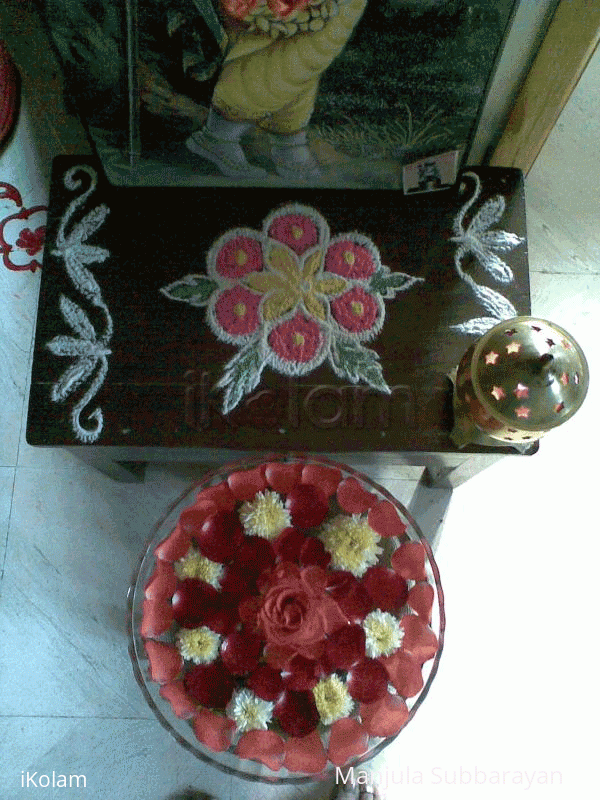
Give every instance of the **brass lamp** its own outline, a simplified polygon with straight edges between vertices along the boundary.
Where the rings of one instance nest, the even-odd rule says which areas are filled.
[[[454,402],[455,424],[451,439],[460,447],[472,442],[485,443],[486,437],[508,443],[521,449],[572,417],[582,404],[587,393],[589,378],[587,361],[580,347],[570,334],[554,323],[523,315],[504,321],[490,330],[467,350],[458,367],[454,381]]]

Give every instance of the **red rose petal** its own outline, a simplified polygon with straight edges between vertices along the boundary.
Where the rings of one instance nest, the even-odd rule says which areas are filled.
[[[267,664],[277,670],[285,670],[292,658],[296,655],[296,651],[291,648],[277,645],[267,645],[264,649],[264,657]]]
[[[292,525],[303,530],[315,527],[321,524],[327,515],[329,508],[327,498],[320,488],[311,484],[300,484],[288,493],[285,505],[291,516]]]
[[[140,633],[145,638],[149,637],[151,638],[160,636],[169,630],[173,622],[173,612],[171,604],[165,600],[157,598],[147,599],[143,600],[142,621],[140,627]]]
[[[347,670],[365,657],[365,632],[361,625],[351,624],[353,625],[346,625],[332,633],[325,643],[325,658],[327,663],[335,670]]]
[[[363,584],[350,572],[338,570],[329,573],[328,587],[331,596],[336,602],[341,610],[351,621],[361,620],[374,609],[373,601]]]
[[[339,469],[315,464],[307,464],[302,471],[302,476],[301,480],[302,484],[311,484],[319,487],[328,498],[335,493],[343,475]]]
[[[326,568],[331,560],[331,554],[326,551],[322,541],[313,536],[309,536],[303,544],[300,553],[300,563],[304,566],[314,565]]]
[[[197,738],[210,749],[216,752],[226,751],[230,746],[236,726],[234,722],[226,717],[215,713],[207,709],[201,709],[193,720],[193,726]]]
[[[309,734],[317,727],[320,718],[312,691],[296,691],[286,690],[274,707],[273,715],[278,721],[283,731],[290,736],[302,737]]]
[[[255,633],[258,625],[258,614],[262,606],[262,597],[258,596],[252,596],[246,598],[239,603],[238,608],[239,617],[241,621],[247,628]]]
[[[170,562],[157,558],[153,572],[145,587],[145,597],[149,599],[158,599],[165,600],[170,599],[175,591],[177,584],[177,577]]]
[[[262,649],[262,642],[258,637],[247,631],[242,630],[238,631],[234,631],[225,638],[221,645],[221,657],[226,668],[234,675],[244,675],[252,671],[258,664]]]
[[[406,581],[394,571],[385,567],[373,566],[368,569],[362,578],[362,582],[373,601],[374,606],[383,611],[396,611],[404,605],[408,596],[408,589]]]
[[[401,648],[389,656],[381,656],[379,659],[385,667],[389,675],[390,681],[396,690],[405,698],[409,698],[415,696],[420,692],[424,685],[420,662],[413,656]]]
[[[392,736],[398,733],[407,721],[409,712],[405,702],[402,698],[387,693],[382,699],[371,704],[360,704],[359,710],[363,726],[371,736],[384,737]]]
[[[235,566],[249,573],[252,578],[256,578],[263,570],[271,568],[275,563],[276,557],[276,553],[272,543],[263,538],[256,536],[244,536],[242,543],[236,555],[234,562]]]
[[[239,740],[235,752],[241,758],[246,758],[261,762],[266,766],[273,771],[277,771],[281,768],[284,758],[284,741],[279,735],[272,731],[254,730],[244,733]]]
[[[267,486],[267,482],[265,476],[265,465],[261,465],[253,469],[234,472],[230,474],[227,480],[228,485],[235,499],[239,501],[246,501],[253,500],[257,493],[264,491]]]
[[[431,658],[436,654],[438,647],[438,641],[436,636],[432,629],[428,626],[416,615],[406,615],[400,620],[400,624],[404,631],[404,635],[402,643],[402,648],[413,655],[421,664]]]
[[[351,477],[343,480],[339,485],[337,489],[337,499],[340,506],[346,513],[353,514],[360,514],[366,512],[378,502],[378,496],[368,492],[357,479]]]
[[[178,623],[187,627],[192,627],[203,624],[208,611],[217,605],[220,599],[219,592],[211,585],[196,578],[187,578],[178,583],[176,590],[173,595],[171,608],[172,616]]]
[[[406,530],[406,526],[399,517],[396,509],[390,501],[384,500],[378,503],[369,510],[367,519],[369,526],[383,537],[402,537]]]
[[[185,690],[182,680],[176,680],[165,684],[160,688],[159,693],[162,697],[170,703],[172,709],[176,716],[182,719],[190,719],[197,713],[198,709],[197,705],[189,698]]]
[[[408,593],[407,601],[410,606],[426,624],[431,622],[431,613],[435,594],[433,586],[428,583],[422,582],[414,585]]]
[[[200,503],[196,503],[183,510],[179,518],[178,524],[183,533],[191,537],[200,532],[203,524],[207,518],[219,512],[219,509],[215,503],[210,501]]]
[[[202,664],[196,665],[186,672],[184,679],[184,685],[186,692],[191,699],[208,708],[225,709],[233,694],[234,684],[233,678],[220,661],[216,661],[209,664]]]
[[[285,688],[296,691],[309,690],[313,688],[318,683],[321,672],[320,665],[317,661],[305,657],[300,655],[295,655],[288,664],[287,671],[283,677]]]
[[[226,480],[216,485],[205,488],[197,495],[196,503],[200,503],[209,500],[215,503],[219,509],[227,513],[233,511],[236,505],[236,501]]]
[[[239,621],[239,617],[235,606],[231,606],[226,603],[222,605],[218,604],[207,609],[203,617],[203,625],[209,628],[216,633],[223,636],[227,635],[235,629]]]
[[[198,532],[194,534],[194,539],[201,553],[207,558],[218,563],[224,563],[234,559],[243,541],[243,529],[237,514],[233,512],[228,513],[219,512],[206,518]]]
[[[265,663],[261,663],[255,668],[246,680],[246,686],[253,691],[256,696],[268,701],[276,701],[282,693],[284,689],[284,683],[280,671],[273,668]]]
[[[157,558],[161,559],[168,562],[173,562],[178,560],[186,555],[191,545],[191,538],[189,533],[185,533],[179,526],[176,526],[172,533],[157,546],[154,552]]]
[[[223,574],[219,582],[222,595],[230,602],[234,604],[243,598],[253,594],[256,590],[256,580],[251,570],[245,569],[241,566],[229,564],[224,567]]]
[[[328,753],[329,760],[337,766],[343,766],[349,759],[364,754],[368,748],[368,733],[361,723],[354,719],[350,718],[344,718],[334,722],[331,726]]]
[[[301,463],[285,464],[274,462],[267,465],[265,471],[265,477],[270,486],[278,493],[285,494],[289,493],[294,487],[300,483],[302,474],[303,465]]]
[[[328,758],[320,736],[317,731],[316,730],[304,737],[289,737],[285,743],[285,754],[283,766],[291,772],[303,772],[309,774],[315,774],[324,770],[327,764]]]
[[[149,672],[151,680],[161,684],[170,682],[177,678],[181,672],[183,667],[183,660],[177,648],[162,642],[148,640],[144,644],[149,663]]]
[[[303,532],[296,528],[288,527],[283,530],[273,541],[273,546],[278,558],[283,561],[299,562],[301,550],[308,537]]]
[[[391,565],[395,572],[405,579],[409,580],[422,581],[427,580],[427,576],[425,566],[427,555],[424,547],[420,542],[410,541],[402,544],[393,554],[391,558]]]
[[[360,702],[369,703],[381,699],[387,691],[389,677],[384,666],[380,661],[370,658],[365,658],[353,666],[348,673],[347,678],[347,687],[349,692],[352,697]]]

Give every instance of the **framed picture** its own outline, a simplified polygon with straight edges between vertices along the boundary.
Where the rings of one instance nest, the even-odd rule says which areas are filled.
[[[516,124],[510,113],[523,80],[531,78],[545,45],[544,35],[552,33],[551,17],[566,13],[587,43],[587,49],[580,41],[569,63],[571,87],[591,45],[590,22],[600,15],[587,0],[540,0],[538,4],[515,0],[220,0],[44,0],[46,21],[64,66],[66,97],[84,118],[111,183],[134,185],[267,186],[297,185],[354,188],[401,188],[403,166],[440,153],[457,151],[459,164],[498,163]],[[566,100],[564,91],[548,114],[549,118]],[[573,36],[569,36],[564,48],[568,52]],[[522,166],[515,156],[510,164]]]

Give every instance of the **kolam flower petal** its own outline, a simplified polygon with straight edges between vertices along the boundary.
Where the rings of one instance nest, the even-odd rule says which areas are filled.
[[[407,600],[408,604],[426,624],[431,622],[431,615],[435,594],[433,586],[426,582],[421,582],[415,584],[409,591]]]
[[[301,772],[309,774],[314,774],[319,773],[324,770],[328,762],[328,758],[319,734],[316,730],[303,737],[289,737],[285,743],[285,752],[283,766],[291,772]]]
[[[361,338],[373,338],[368,336],[369,332],[377,333],[382,326],[385,313],[384,304],[380,296],[374,296],[359,286],[355,286],[343,294],[330,301],[331,315],[340,327],[351,334],[361,335]]]
[[[249,340],[260,329],[261,321],[259,310],[259,306],[262,299],[261,295],[242,286],[237,285],[230,288],[224,289],[214,295],[210,302],[207,319],[218,339],[238,345]]]
[[[191,537],[189,533],[182,530],[177,524],[171,534],[167,537],[155,548],[154,553],[158,559],[169,562],[177,561],[186,555],[191,544]]]
[[[343,277],[356,280],[366,279],[375,273],[379,262],[379,257],[373,243],[365,237],[355,235],[353,236],[338,237],[329,245],[325,258],[325,270]]]
[[[301,482],[304,484],[311,484],[315,485],[323,491],[328,499],[335,493],[342,478],[342,473],[338,468],[325,466],[316,464],[308,464],[302,468],[302,475]]]
[[[142,606],[142,619],[140,627],[140,632],[143,638],[153,638],[158,637],[165,633],[169,630],[174,620],[172,607],[171,604],[164,599],[158,598],[144,600]]]
[[[253,272],[261,271],[264,267],[261,243],[258,239],[259,234],[249,229],[235,229],[228,232],[215,243],[207,255],[208,271],[213,277],[232,280],[239,279]]]
[[[198,711],[198,707],[187,695],[182,680],[174,680],[161,686],[159,693],[161,697],[169,702],[173,711],[178,718],[185,719],[191,719]]]
[[[303,469],[303,463],[285,464],[274,462],[267,464],[265,471],[265,477],[270,487],[279,493],[286,494],[292,490],[296,485],[300,483]]]
[[[416,615],[406,615],[401,619],[400,624],[404,631],[404,636],[402,646],[404,650],[412,654],[420,663],[424,663],[435,655],[438,649],[438,641],[436,636],[432,629],[427,625]]]
[[[409,698],[417,695],[423,687],[424,683],[422,675],[421,665],[417,658],[401,648],[389,656],[381,656],[379,659],[386,669],[388,673],[391,683],[401,696],[405,698]]]
[[[171,645],[161,642],[151,640],[147,640],[144,644],[149,663],[149,672],[151,680],[161,684],[167,683],[173,680],[179,676],[183,668],[183,660],[177,648]]]
[[[320,326],[315,320],[298,311],[294,316],[272,327],[266,338],[266,343],[269,363],[275,370],[288,375],[301,375],[312,371],[324,361],[329,349],[329,337],[327,331]]]
[[[353,514],[361,514],[366,512],[378,502],[377,496],[367,491],[356,478],[350,477],[340,482],[337,488],[337,500],[340,506],[346,513]]]
[[[394,505],[389,500],[382,500],[370,508],[367,517],[370,527],[383,537],[395,537],[399,538],[404,535],[407,526],[402,522]]]
[[[351,718],[345,718],[336,721],[331,725],[328,749],[328,758],[335,766],[343,766],[349,759],[362,755],[367,751],[369,735],[367,730],[358,720]]]
[[[216,752],[221,752],[227,750],[231,745],[233,736],[236,726],[234,722],[225,716],[218,714],[207,709],[202,708],[193,719],[193,727],[197,738],[210,749]]]
[[[229,512],[233,511],[236,504],[236,500],[230,489],[227,481],[225,480],[216,485],[204,488],[198,495],[196,499],[196,503],[207,501],[211,501],[215,503],[219,510]]]
[[[382,699],[370,704],[360,704],[359,711],[364,728],[371,736],[382,737],[389,737],[398,733],[404,725],[408,719],[409,711],[404,700],[396,695],[392,695],[388,692]]]
[[[404,542],[393,554],[391,558],[391,565],[395,572],[405,579],[409,580],[422,581],[427,580],[427,575],[425,567],[427,556],[425,549],[420,542],[411,541],[409,542]]]
[[[306,207],[298,206],[288,206],[272,214],[266,219],[266,227],[269,237],[288,246],[296,255],[302,255],[321,241],[323,234],[322,228],[325,223],[315,211]]]
[[[177,583],[177,577],[174,571],[171,563],[157,558],[153,572],[145,587],[145,597],[148,599],[157,599],[166,600],[171,598],[176,589]]]
[[[254,499],[256,494],[263,491],[267,486],[267,482],[265,476],[265,466],[261,465],[253,469],[245,470],[234,472],[228,477],[227,482],[232,494],[237,501],[248,501]]]
[[[240,758],[246,758],[261,762],[263,764],[273,771],[278,771],[281,767],[283,763],[285,753],[284,742],[282,738],[273,731],[252,730],[245,733],[241,736],[236,747],[235,752]]]

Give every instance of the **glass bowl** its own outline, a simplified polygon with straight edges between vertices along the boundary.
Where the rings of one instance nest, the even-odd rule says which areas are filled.
[[[430,627],[437,638],[437,652],[422,664],[422,688],[411,697],[404,697],[408,713],[402,728],[392,736],[384,737],[370,736],[367,750],[344,763],[344,769],[361,764],[372,758],[393,741],[412,719],[425,698],[437,671],[443,647],[445,624],[444,602],[438,569],[429,544],[406,508],[387,491],[366,476],[349,467],[318,456],[291,453],[250,458],[224,466],[205,475],[191,486],[174,501],[154,527],[134,574],[128,594],[128,609],[129,649],[135,677],[150,707],[163,727],[187,750],[197,758],[229,774],[257,782],[296,784],[328,778],[335,773],[336,765],[329,760],[326,767],[317,773],[290,772],[284,766],[275,771],[259,761],[239,757],[232,746],[221,752],[213,751],[198,740],[190,720],[177,717],[170,704],[160,693],[161,686],[149,677],[149,663],[140,629],[146,588],[157,564],[156,549],[173,531],[182,511],[191,505],[200,491],[223,482],[234,473],[259,468],[264,464],[300,464],[311,469],[338,470],[342,482],[350,478],[372,497],[371,503],[382,504],[387,507],[391,504],[405,529],[400,539],[394,537],[382,538],[379,543],[384,550],[378,563],[388,566],[391,555],[401,543],[406,541],[419,542],[424,551],[426,581],[433,589]],[[164,635],[151,637],[171,645],[175,640],[172,631],[167,631]],[[339,507],[335,491],[330,500],[330,508],[335,512],[344,511]],[[396,615],[417,613],[406,605]],[[323,729],[323,744],[327,748],[327,729]],[[408,586],[412,587],[416,581],[408,580]],[[390,685],[391,693],[397,692]]]

